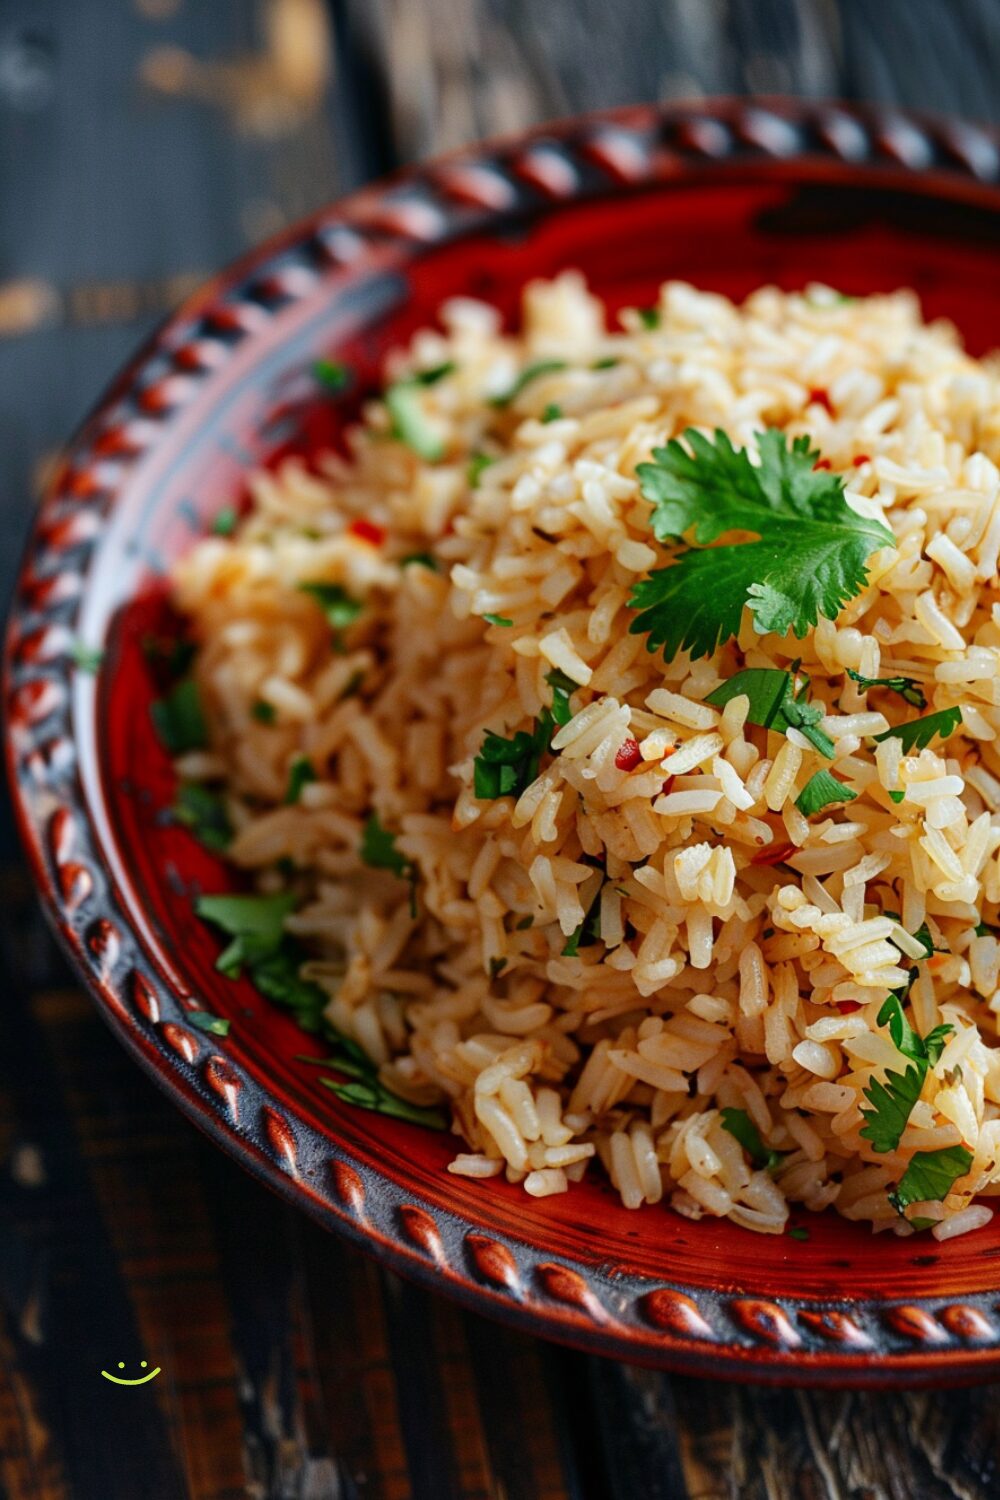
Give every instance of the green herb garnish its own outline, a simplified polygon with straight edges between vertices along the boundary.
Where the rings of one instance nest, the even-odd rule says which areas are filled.
[[[540,419],[543,424],[547,424],[562,418],[563,414],[562,407],[556,403],[549,402],[544,409]]]
[[[330,394],[340,394],[350,384],[351,376],[351,371],[348,366],[340,362],[327,359],[322,359],[315,362],[312,367],[312,373],[315,380]]]
[[[402,879],[409,880],[411,889],[410,898],[411,915],[416,916],[416,886],[419,872],[415,864],[396,847],[397,835],[383,828],[377,812],[372,812],[364,825],[360,853],[363,862],[373,868],[387,870]]]
[[[437,1107],[425,1107],[412,1104],[392,1093],[374,1077],[370,1079],[358,1079],[343,1085],[325,1077],[319,1081],[343,1102],[412,1124],[443,1131],[447,1128],[447,1118],[444,1111]]]
[[[546,682],[551,686],[553,693],[551,712],[553,722],[558,726],[562,726],[569,722],[573,716],[570,700],[572,694],[578,689],[579,685],[560,669],[554,669],[546,674]]]
[[[935,737],[946,739],[958,728],[962,721],[961,708],[954,707],[917,718],[904,725],[896,726],[874,737],[876,741],[884,741],[893,737],[901,740],[903,752],[926,748]]]
[[[658,328],[661,322],[661,314],[659,308],[653,306],[637,308],[636,310],[642,327],[648,330],[652,330]]]
[[[251,707],[251,715],[256,721],[266,724],[274,724],[276,717],[276,710],[273,704],[263,699],[257,699]]]
[[[154,727],[163,746],[173,757],[204,748],[208,742],[208,733],[196,682],[192,676],[181,680],[163,697],[153,702],[150,707]]]
[[[201,895],[194,904],[198,915],[218,927],[233,939],[217,960],[215,967],[230,978],[238,977],[244,964],[253,965],[272,958],[279,953],[284,937],[284,922],[295,906],[296,898],[292,892],[269,895],[245,894]]]
[[[235,506],[229,505],[219,511],[212,522],[211,530],[214,535],[225,537],[233,534],[238,522],[238,513]]]
[[[481,617],[488,623],[494,626],[505,627],[512,627],[514,622],[510,618],[494,613],[488,612]]]
[[[809,1240],[809,1235],[808,1230],[803,1227],[793,1227],[786,1231],[787,1237],[791,1238],[797,1241],[806,1242]]]
[[[184,1019],[203,1032],[224,1037],[228,1035],[230,1028],[230,1021],[203,1010],[196,1010],[185,1013]]]
[[[286,804],[294,804],[299,802],[303,788],[318,779],[316,771],[308,758],[300,755],[294,759],[290,767],[288,781],[284,799]]]
[[[504,408],[511,404],[532,381],[545,375],[558,372],[567,368],[566,361],[559,359],[543,359],[526,366],[519,374],[507,390],[491,399],[490,404],[498,408]]]
[[[888,1195],[889,1201],[899,1214],[905,1217],[905,1208],[915,1202],[943,1201],[958,1180],[966,1175],[972,1167],[973,1155],[965,1146],[954,1146],[928,1152],[918,1152],[913,1155],[900,1182]]]
[[[476,452],[471,456],[467,469],[467,481],[471,489],[477,488],[481,476],[484,470],[497,460],[481,452]]]
[[[601,940],[600,914],[601,898],[604,882],[598,889],[583,919],[567,940],[561,952],[561,956],[577,957],[580,947],[591,946]]]
[[[434,555],[427,551],[417,551],[408,554],[401,558],[399,566],[403,568],[414,565],[421,566],[433,572],[440,572],[440,566]]]
[[[871,1107],[860,1111],[866,1122],[860,1133],[871,1142],[875,1152],[883,1153],[896,1150],[913,1108],[920,1097],[928,1069],[936,1064],[947,1040],[955,1028],[946,1023],[936,1027],[923,1039],[910,1026],[903,1011],[902,996],[894,993],[888,997],[878,1013],[877,1025],[888,1025],[893,1043],[908,1063],[904,1072],[887,1071],[885,1081],[873,1079],[863,1094]]]
[[[79,670],[92,675],[96,674],[99,670],[104,658],[104,649],[89,646],[80,639],[74,639],[68,647],[70,657],[74,664]]]
[[[653,451],[653,462],[638,465],[642,494],[654,507],[650,526],[660,543],[681,540],[689,531],[700,546],[689,548],[636,585],[629,606],[640,611],[629,629],[648,636],[648,650],[663,648],[668,660],[685,648],[695,657],[711,655],[720,643],[738,634],[745,605],[750,608],[758,632],[803,637],[822,615],[831,619],[867,584],[866,560],[874,552],[896,542],[885,524],[857,515],[845,502],[843,477],[813,467],[817,457],[807,436],[796,438],[789,449],[781,432],[771,428],[757,435],[760,464],[755,466],[746,450],[736,450],[721,429],[711,441],[693,428],[684,434],[691,454],[676,439]],[[713,547],[705,546],[734,531],[753,532],[759,540]]]
[[[305,582],[298,585],[298,591],[306,594],[313,598],[322,610],[334,634],[335,641],[339,642],[343,631],[356,621],[363,609],[363,603],[351,596],[340,583]]]
[[[765,1145],[756,1126],[746,1111],[734,1108],[723,1108],[721,1112],[721,1122],[724,1129],[735,1138],[747,1152],[756,1168],[774,1171],[780,1166],[786,1153],[779,1152]]]
[[[896,693],[912,706],[923,709],[927,707],[927,701],[920,683],[915,679],[903,676],[875,678],[866,677],[851,669],[847,669],[846,675],[859,685],[864,691],[876,687],[883,687]]]
[[[553,714],[545,708],[530,732],[517,731],[509,740],[487,729],[479,755],[474,760],[474,793],[477,798],[491,800],[508,795],[519,796],[537,778],[541,757],[548,748],[553,724]]]
[[[233,831],[223,799],[219,794],[198,783],[192,783],[179,786],[172,812],[175,820],[190,830],[204,847],[216,852],[225,851],[232,839]]]
[[[810,778],[796,800],[795,805],[805,818],[812,816],[826,806],[854,800],[858,794],[847,786],[830,772],[824,769],[817,772]]]
[[[817,725],[824,715],[823,708],[804,701],[802,695],[796,697],[794,678],[790,672],[773,669],[746,669],[721,684],[704,701],[717,707],[723,707],[735,697],[746,695],[750,703],[748,722],[783,733],[793,726],[824,756],[832,758],[835,752],[835,743]]]
[[[507,966],[508,961],[506,957],[498,956],[493,956],[489,961],[489,975],[491,980],[494,980],[500,976]]]
[[[391,419],[393,436],[427,462],[437,463],[445,456],[445,443],[438,433],[429,425],[420,398],[420,390],[427,382],[414,379],[407,379],[388,387],[383,398]]]
[[[620,358],[615,356],[605,356],[592,362],[590,367],[592,371],[603,371],[612,368],[617,367],[621,362]]]

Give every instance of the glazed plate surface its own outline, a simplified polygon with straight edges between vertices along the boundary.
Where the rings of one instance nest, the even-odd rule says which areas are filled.
[[[227,271],[184,306],[122,375],[73,443],[48,488],[24,565],[7,637],[7,756],[21,830],[47,911],[106,1019],[145,1068],[217,1143],[282,1194],[405,1273],[530,1330],[607,1354],[715,1375],[871,1384],[995,1378],[1000,1368],[1000,1222],[955,1242],[881,1237],[831,1216],[795,1215],[809,1239],[758,1237],[723,1221],[689,1222],[661,1208],[628,1213],[598,1178],[541,1202],[499,1181],[484,1186],[446,1174],[449,1139],[340,1104],[295,1055],[319,1050],[281,1010],[214,971],[217,940],[192,917],[192,895],[230,883],[224,865],[163,816],[174,796],[173,771],[152,730],[148,706],[159,690],[141,642],[169,625],[166,572],[224,505],[243,503],[248,469],[336,445],[360,398],[334,402],[317,390],[309,368],[320,355],[350,364],[360,393],[377,386],[381,361],[455,293],[484,297],[512,317],[525,280],[578,266],[611,308],[648,303],[667,276],[740,297],[766,281],[791,289],[822,280],[849,294],[914,287],[928,315],[952,318],[976,354],[1000,345],[1000,158],[996,137],[975,127],[856,112],[843,106],[718,104],[590,118],[432,163],[331,207]],[[195,1008],[232,1018],[227,1039],[202,1033],[185,1018]],[[70,649],[78,639],[105,651],[96,677],[75,669]]]

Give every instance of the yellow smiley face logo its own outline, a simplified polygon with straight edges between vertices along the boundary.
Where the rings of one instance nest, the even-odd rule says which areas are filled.
[[[147,1383],[160,1373],[160,1367],[156,1367],[141,1377],[133,1379],[128,1379],[114,1375],[103,1369],[101,1371],[102,1376],[113,1383],[124,1386],[135,1386]],[[118,1361],[118,1370],[125,1370],[125,1361]],[[147,1361],[143,1360],[139,1364],[142,1369],[147,1369]]]

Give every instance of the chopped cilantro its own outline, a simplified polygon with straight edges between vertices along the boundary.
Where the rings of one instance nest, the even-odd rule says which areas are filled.
[[[595,894],[590,906],[581,922],[567,940],[562,950],[561,956],[577,957],[580,947],[590,946],[601,940],[600,917],[601,895],[603,888],[603,882]]]
[[[187,677],[178,682],[166,695],[151,704],[150,710],[156,732],[163,746],[171,755],[178,756],[193,750],[204,748],[208,742],[207,728],[200,701],[197,685],[193,677]]]
[[[636,310],[642,327],[648,330],[653,330],[659,327],[661,322],[661,314],[659,309],[653,305],[648,307],[641,307]]]
[[[280,952],[284,935],[284,921],[295,906],[296,898],[292,892],[270,895],[244,894],[221,894],[200,896],[194,904],[198,915],[218,927],[233,939],[216,961],[216,969],[230,977],[238,977],[244,964],[253,965],[272,958]]]
[[[203,1010],[194,1010],[185,1013],[185,1019],[198,1029],[204,1032],[224,1037],[228,1035],[230,1028],[230,1021]]]
[[[520,931],[524,931],[533,927],[534,923],[534,917],[530,915],[520,918],[515,926],[515,930]]]
[[[920,684],[916,679],[902,676],[875,678],[866,677],[851,669],[847,669],[847,675],[864,690],[882,686],[896,693],[912,706],[922,709],[927,707],[926,697]]]
[[[860,1110],[866,1122],[860,1132],[879,1154],[896,1150],[913,1108],[920,1097],[928,1069],[936,1064],[947,1040],[954,1028],[949,1024],[938,1025],[923,1039],[911,1028],[904,1014],[901,995],[891,994],[878,1012],[877,1025],[888,1025],[893,1044],[909,1064],[903,1073],[888,1070],[884,1081],[874,1078],[863,1092],[870,1108]]]
[[[746,1111],[735,1108],[723,1108],[721,1112],[721,1122],[724,1129],[735,1138],[747,1152],[756,1168],[772,1171],[779,1167],[786,1153],[779,1152],[765,1145],[756,1126]]]
[[[901,803],[904,799],[905,795],[905,790],[890,790],[888,793],[890,800],[897,804]]]
[[[505,627],[509,627],[513,626],[513,620],[499,614],[487,612],[482,617],[485,621],[494,626]]]
[[[449,360],[414,373],[409,378],[412,383],[426,387],[432,386],[454,372],[457,367],[455,361]]]
[[[507,957],[495,956],[489,960],[489,973],[491,980],[498,978],[503,972],[507,966]]]
[[[792,673],[780,670],[755,668],[741,671],[723,683],[706,697],[705,701],[717,707],[722,707],[737,696],[746,695],[750,703],[748,721],[784,734],[793,726],[822,754],[830,758],[835,754],[835,743],[817,726],[823,715],[823,709],[796,697]]]
[[[416,917],[416,888],[418,873],[417,866],[396,847],[397,835],[383,828],[377,812],[372,812],[364,825],[360,853],[363,862],[372,868],[388,870],[400,878],[409,881],[411,889],[410,906],[412,915]]]
[[[560,419],[563,415],[563,411],[560,405],[550,402],[545,407],[540,420],[544,425]]]
[[[255,986],[266,998],[292,1011],[298,1024],[311,1033],[323,1030],[323,1013],[329,1002],[329,996],[318,985],[302,978],[300,973],[303,957],[294,941],[286,936],[274,953],[249,965],[251,978]]]
[[[392,435],[427,462],[439,462],[445,455],[445,445],[443,439],[428,423],[419,394],[422,386],[429,382],[410,378],[398,382],[385,390],[384,401],[392,422]]]
[[[99,670],[104,658],[104,651],[100,648],[90,646],[79,639],[74,639],[69,645],[69,655],[74,664],[79,670],[92,675],[96,674]]]
[[[477,488],[481,476],[484,470],[497,460],[481,452],[476,452],[470,458],[467,469],[467,481],[471,489]]]
[[[559,726],[565,725],[573,716],[570,700],[571,696],[577,689],[579,685],[560,669],[556,668],[547,673],[545,680],[552,687],[553,697],[551,712],[553,722]]]
[[[718,429],[713,440],[690,428],[685,434],[691,453],[676,439],[653,451],[653,462],[638,465],[641,493],[653,506],[651,526],[659,542],[677,541],[690,532],[698,545],[679,552],[670,565],[637,582],[629,604],[639,612],[629,629],[648,636],[648,650],[663,648],[669,660],[684,648],[694,656],[706,656],[739,631],[744,607],[749,607],[758,632],[803,637],[822,615],[831,619],[867,584],[866,559],[880,548],[894,545],[895,539],[883,523],[856,514],[845,501],[843,477],[814,467],[816,455],[807,436],[796,438],[788,448],[783,433],[773,428],[756,435],[760,464],[755,467],[747,451],[734,449],[727,435]],[[758,540],[710,547],[705,545],[736,531],[752,532]]]
[[[976,937],[992,936],[996,936],[998,932],[997,928],[985,923],[978,923],[974,930]]]
[[[223,799],[216,793],[198,782],[179,786],[172,811],[175,820],[190,830],[203,846],[219,853],[227,848],[232,839],[233,831]]]
[[[196,649],[194,641],[176,637],[158,637],[148,633],[141,639],[141,649],[145,658],[151,665],[162,668],[169,677],[175,678],[185,673],[193,660]]]
[[[300,801],[302,791],[305,786],[317,780],[317,774],[312,764],[308,758],[300,755],[295,758],[290,766],[287,786],[284,799],[286,804],[294,804]]]
[[[566,361],[559,359],[543,359],[526,366],[504,392],[492,398],[490,404],[495,407],[504,408],[511,404],[532,381],[547,374],[559,372],[566,368]]]
[[[257,699],[251,707],[251,715],[256,721],[266,724],[274,724],[276,717],[276,710],[273,704],[263,699]]]
[[[615,356],[605,356],[592,362],[590,367],[592,371],[603,371],[618,366],[621,362],[619,358]]]
[[[553,721],[552,713],[546,709],[534,723],[531,732],[517,731],[509,740],[487,729],[479,754],[474,760],[474,793],[477,798],[491,800],[508,795],[519,796],[537,778],[541,757],[548,747]]]
[[[900,1182],[888,1195],[890,1202],[899,1214],[905,1216],[905,1208],[915,1202],[942,1201],[952,1189],[955,1183],[969,1172],[973,1161],[973,1154],[965,1146],[953,1146],[929,1152],[918,1152],[913,1155]]]
[[[343,701],[356,695],[364,682],[365,676],[365,670],[362,668],[357,668],[350,676],[339,696],[339,701]]]
[[[906,724],[895,726],[873,738],[877,741],[884,741],[892,737],[900,739],[904,753],[917,749],[925,749],[936,736],[946,740],[957,728],[962,721],[961,708],[954,707],[917,718]]]
[[[375,1076],[341,1084],[332,1079],[324,1078],[319,1081],[343,1102],[409,1123],[443,1131],[447,1128],[447,1116],[441,1108],[414,1105],[392,1093]]]
[[[418,565],[434,572],[440,572],[440,566],[434,555],[427,551],[417,551],[405,555],[400,561],[399,567],[403,568],[413,565]]]
[[[786,1232],[788,1237],[801,1242],[807,1242],[809,1238],[808,1230],[803,1227],[791,1227]]]
[[[334,633],[335,640],[339,641],[342,632],[358,618],[364,608],[362,602],[352,597],[340,583],[305,582],[298,585],[298,590],[312,597],[323,611],[327,621]]]
[[[238,522],[238,513],[235,506],[229,505],[220,510],[215,517],[210,530],[215,535],[224,537],[233,534]]]
[[[315,362],[312,367],[312,373],[315,380],[320,385],[330,394],[338,394],[345,390],[350,383],[351,377],[351,371],[348,366],[340,362],[327,359],[322,359]]]
[[[804,817],[809,817],[827,806],[853,800],[859,795],[827,770],[823,769],[815,773],[806,784],[796,800],[795,805]]]

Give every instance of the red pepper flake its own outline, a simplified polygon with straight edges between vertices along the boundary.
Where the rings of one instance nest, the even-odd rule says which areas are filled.
[[[386,539],[387,533],[385,528],[367,520],[360,518],[351,522],[348,530],[350,534],[375,546],[381,546]]]
[[[858,454],[852,460],[852,464],[859,467],[871,461],[869,454]]]
[[[676,779],[676,775],[671,775],[663,781],[661,788],[661,795],[669,795],[673,788]]]
[[[758,866],[768,866],[777,864],[786,860],[791,856],[798,852],[798,846],[790,842],[766,846],[762,851],[752,857],[751,864]]]
[[[640,764],[642,757],[639,745],[635,738],[629,736],[621,745],[615,757],[615,766],[622,771],[630,771]]]
[[[836,1009],[843,1015],[848,1015],[860,1011],[863,1007],[861,1002],[854,1000],[844,1000],[846,1001],[835,1002]]]
[[[824,388],[811,388],[808,393],[808,404],[817,404],[825,408],[827,412],[833,415],[833,407],[828,391]]]
[[[819,471],[824,470],[829,471],[833,468],[831,462],[827,459],[818,459],[813,466],[814,471]]]

